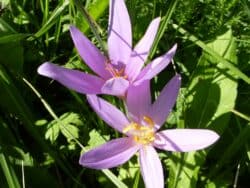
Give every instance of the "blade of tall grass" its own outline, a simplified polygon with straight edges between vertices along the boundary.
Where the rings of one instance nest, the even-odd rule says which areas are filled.
[[[40,100],[43,104],[45,108],[54,119],[55,120],[60,124],[61,124],[64,129],[70,134],[73,140],[81,147],[84,152],[88,151],[87,150],[78,140],[78,139],[74,137],[74,136],[60,120],[56,114],[47,102],[41,95],[34,87],[33,85],[24,78],[23,79],[23,80],[30,88]],[[127,188],[127,186],[114,175],[110,170],[106,169],[101,171],[118,187],[121,188]]]
[[[175,9],[178,2],[178,0],[170,0],[169,2],[169,6],[164,17],[163,18],[163,19],[159,27],[159,29],[153,43],[149,53],[148,59],[150,59],[148,60],[152,59],[156,51],[158,44],[164,33],[168,25],[172,15]]]
[[[17,32],[5,21],[1,18],[0,19],[0,32],[4,32],[2,33],[6,32],[10,32],[15,33]]]
[[[250,79],[247,75],[242,72],[228,60],[224,58],[215,51],[209,47],[203,42],[200,40],[195,36],[187,32],[186,30],[175,24],[172,24],[173,28],[175,29],[186,37],[187,37],[187,39],[191,41],[195,44],[202,48],[202,49],[213,57],[218,61],[223,63],[225,67],[226,67],[229,69],[236,75],[247,83],[250,84]]]
[[[38,38],[45,33],[57,22],[59,17],[61,16],[62,12],[66,9],[69,4],[69,0],[65,0],[62,4],[58,5],[54,11],[52,13],[48,19],[43,25],[39,31],[37,31],[34,35],[35,38]],[[31,40],[34,38],[30,37],[29,40]]]
[[[31,35],[29,34],[25,34],[19,33],[17,34],[11,34],[3,36],[0,36],[0,44],[3,44],[11,42],[16,42],[21,40]]]
[[[10,164],[10,163],[6,162],[8,161],[2,151],[1,146],[0,147],[0,166],[1,166],[6,179],[8,184],[10,188],[21,188],[21,187],[18,180],[14,170]]]
[[[140,174],[140,170],[137,171],[139,172],[137,172],[133,186],[133,188],[138,188],[139,186]]]

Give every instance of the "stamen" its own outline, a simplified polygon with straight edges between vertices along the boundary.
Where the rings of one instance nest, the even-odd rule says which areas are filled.
[[[143,120],[151,127],[155,126],[154,125],[154,122],[153,121],[150,117],[146,116],[143,116]]]
[[[121,68],[120,70],[113,67],[112,63],[111,65],[111,60],[107,60],[105,63],[105,69],[109,71],[113,77],[124,77],[122,78],[126,79],[129,77],[126,75],[124,75],[125,71],[125,68]]]
[[[154,141],[155,137],[154,123],[152,119],[150,117],[146,116],[144,116],[143,119],[147,125],[141,125],[137,123],[133,122],[131,123],[123,129],[123,133],[129,133],[137,143],[144,144],[144,145],[149,144],[153,141]]]
[[[125,133],[127,133],[131,130],[137,129],[137,125],[138,126],[136,123],[132,122],[132,123],[125,127],[122,132]]]

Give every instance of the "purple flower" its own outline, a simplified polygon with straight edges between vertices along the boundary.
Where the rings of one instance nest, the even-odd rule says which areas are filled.
[[[139,152],[139,159],[142,175],[147,188],[160,188],[164,187],[164,181],[162,165],[155,149],[156,148],[168,151],[184,152],[202,149],[214,143],[219,138],[218,134],[210,130],[200,129],[171,129],[160,131],[159,130],[164,123],[171,110],[175,103],[178,93],[180,87],[181,79],[179,75],[175,75],[164,88],[155,102],[151,105],[151,97],[149,85],[149,81],[145,81],[140,85],[129,88],[127,95],[127,99],[128,117],[124,115],[121,111],[111,104],[100,98],[94,95],[88,95],[87,97],[90,104],[94,110],[105,122],[118,131],[126,135],[125,137],[112,140],[98,147],[83,154],[80,158],[79,163],[83,166],[96,169],[102,169],[115,167],[124,163],[132,157],[137,152]]]
[[[150,80],[167,66],[174,56],[177,46],[175,45],[164,55],[155,59],[143,69],[144,62],[146,61],[150,49],[157,32],[161,18],[154,19],[150,24],[145,34],[135,47],[132,50],[132,36],[130,20],[127,9],[123,0],[110,0],[110,13],[109,22],[108,45],[109,58],[105,57],[76,27],[72,26],[70,28],[70,33],[76,48],[78,51],[81,57],[96,75],[92,75],[76,70],[72,70],[64,68],[48,62],[46,62],[38,68],[38,73],[56,80],[65,86],[78,92],[86,94],[108,94],[118,96],[124,96],[130,85],[138,85],[145,80]]]

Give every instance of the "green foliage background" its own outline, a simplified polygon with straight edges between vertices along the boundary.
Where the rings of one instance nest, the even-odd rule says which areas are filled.
[[[108,0],[90,0],[82,1],[78,4],[72,0],[60,0],[56,1],[42,0],[1,0],[0,7],[0,187],[74,187],[144,187],[136,157],[132,158],[128,163],[114,169],[99,171],[83,168],[78,163],[80,153],[120,136],[117,132],[108,127],[89,107],[84,96],[69,90],[49,79],[38,75],[36,70],[39,65],[46,61],[52,62],[70,68],[90,71],[78,55],[74,47],[69,34],[69,25],[74,24],[100,48],[100,44],[80,9],[84,7],[93,19],[104,44],[107,38]],[[210,148],[198,152],[182,153],[175,153],[159,151],[164,169],[166,187],[174,188],[191,187],[248,187],[250,174],[250,77],[250,10],[250,2],[246,0],[143,0],[127,0],[126,2],[132,22],[134,45],[141,38],[151,20],[158,16],[162,17],[161,26],[150,55],[151,59],[165,53],[174,43],[178,43],[178,49],[174,59],[174,66],[170,66],[151,82],[155,97],[175,72],[179,72],[183,78],[182,88],[175,108],[165,124],[165,128],[206,128],[213,129],[221,135],[220,140]],[[107,96],[103,96],[108,100],[118,106],[123,106],[120,100]]]

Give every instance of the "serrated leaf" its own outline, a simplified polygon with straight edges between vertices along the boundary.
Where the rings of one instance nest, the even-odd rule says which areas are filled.
[[[94,129],[90,131],[89,136],[90,138],[88,142],[88,146],[89,148],[93,148],[98,146],[107,142],[107,139],[108,141],[110,137],[106,135],[102,135],[95,129]]]
[[[130,180],[134,180],[140,168],[139,167],[138,163],[133,163],[130,161],[127,162],[127,163],[120,168],[119,169],[119,176],[118,176],[120,180],[124,181],[130,179]]]
[[[79,129],[75,126],[70,124],[66,124],[68,125],[60,126],[61,133],[67,138],[67,139],[69,143],[72,139],[76,138],[79,138]]]
[[[23,165],[26,166],[34,166],[34,161],[31,155],[29,154],[31,153],[25,153],[22,149],[17,147],[13,147],[12,150],[17,153],[19,157],[18,158],[13,156],[8,156],[10,157],[10,161],[14,164],[19,165],[21,166],[23,161]]]
[[[60,116],[59,120],[60,119],[62,123],[67,124],[71,124],[77,126],[81,126],[83,125],[83,121],[81,119],[79,114],[72,112],[68,112],[66,113],[61,116]]]
[[[56,142],[54,141],[56,141],[58,137],[60,132],[60,128],[59,128],[58,124],[52,124],[54,123],[50,124],[49,124],[47,128],[47,130],[45,134],[45,139],[50,140],[50,141],[52,144]]]
[[[59,117],[59,121],[54,120],[47,125],[48,127],[45,136],[46,139],[48,139],[53,143],[55,142],[59,135],[59,133],[62,133],[69,143],[73,138],[79,138],[79,131],[78,126],[82,126],[83,125],[83,121],[80,118],[79,114],[72,112],[68,112],[66,113],[65,113]]]

